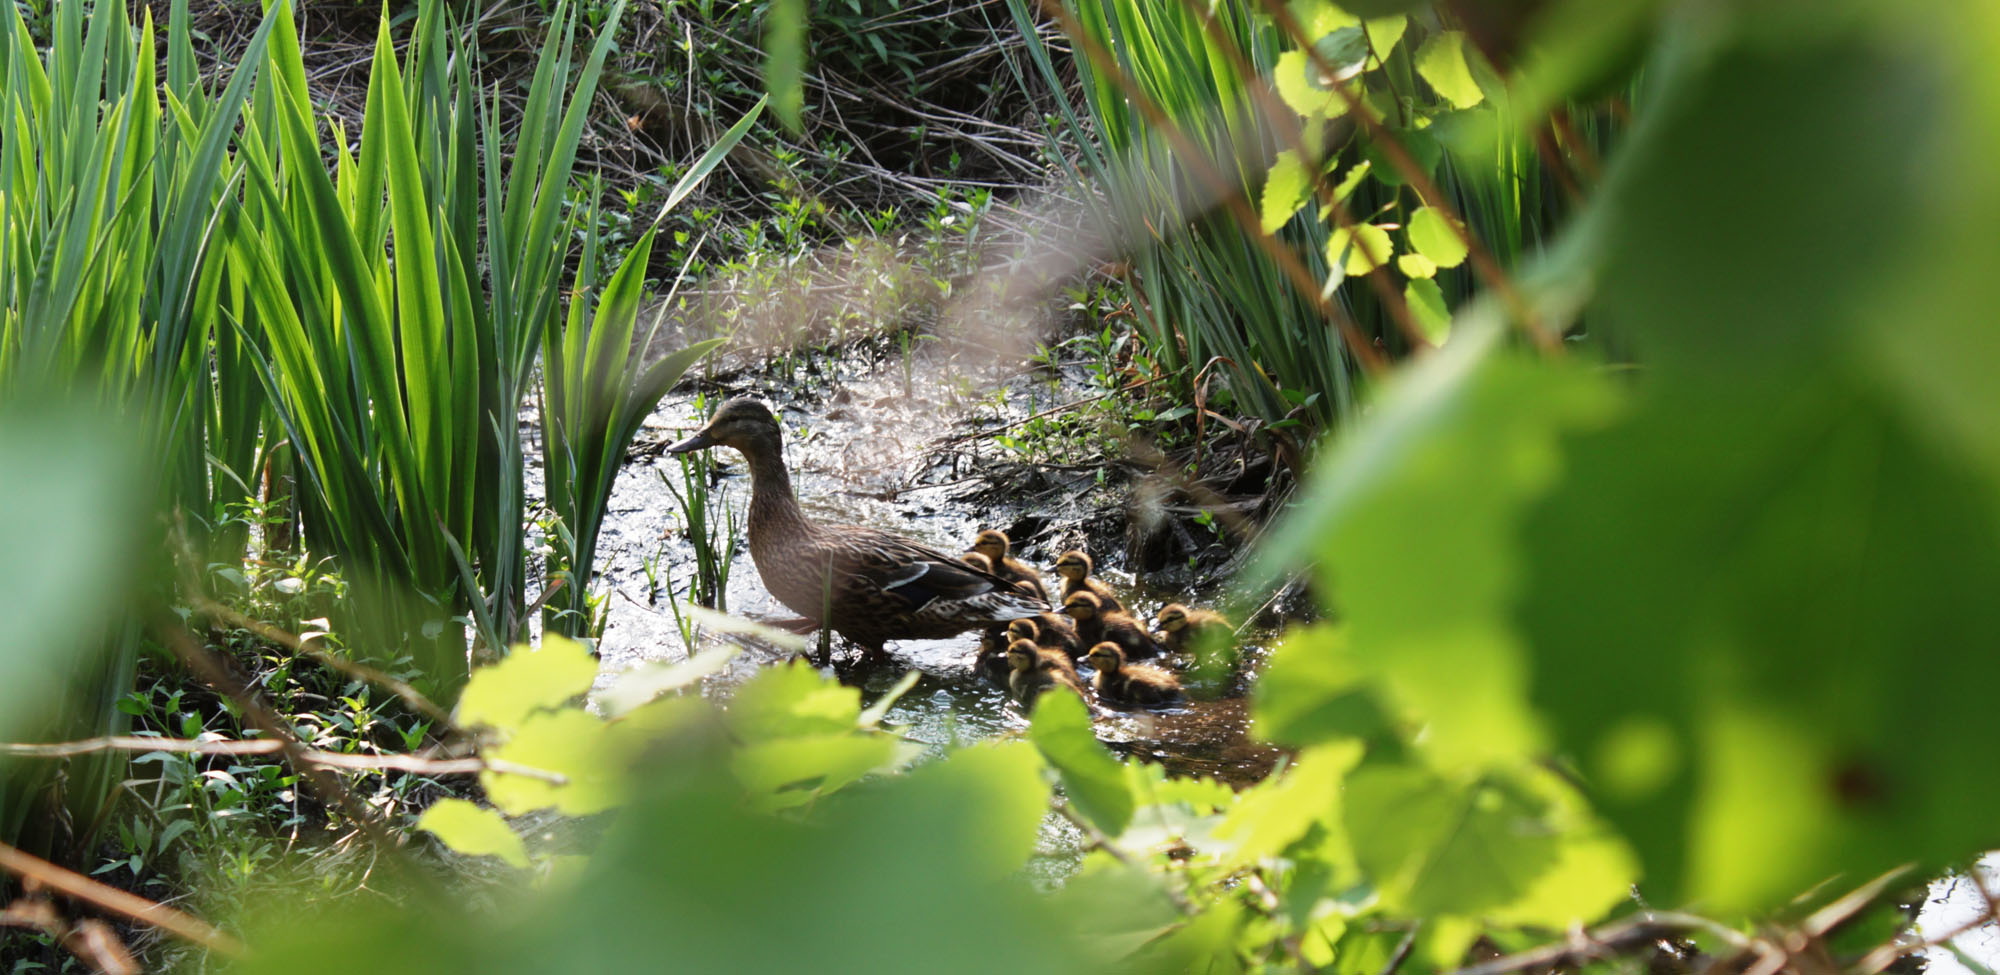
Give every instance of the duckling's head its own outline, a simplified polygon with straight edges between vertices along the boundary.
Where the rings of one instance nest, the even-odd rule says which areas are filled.
[[[1093,593],[1086,590],[1080,590],[1066,597],[1061,608],[1064,613],[1080,620],[1093,618],[1101,612],[1102,601]]]
[[[1057,573],[1067,580],[1079,580],[1089,576],[1093,568],[1090,558],[1082,551],[1072,550],[1062,553],[1054,565]]]
[[[987,555],[977,551],[973,551],[960,555],[960,560],[967,565],[983,573],[991,574],[994,570],[993,564]]]
[[[989,529],[979,532],[972,547],[973,551],[982,553],[995,564],[1001,563],[1007,557],[1010,547],[1010,540],[1003,532]]]
[[[1038,656],[1036,646],[1029,641],[1017,639],[1010,643],[1007,649],[1006,654],[1010,667],[1016,671],[1029,671],[1034,667]]]
[[[753,447],[764,446],[775,449],[781,439],[781,426],[771,410],[763,401],[747,397],[737,397],[726,401],[718,408],[704,427],[692,436],[667,448],[668,453],[684,453],[715,446],[729,446],[748,453]]]
[[[1033,641],[1039,637],[1039,628],[1034,620],[1023,618],[1011,621],[1007,627],[1008,636],[1012,639]]]
[[[1086,659],[1095,669],[1110,673],[1116,673],[1125,661],[1124,654],[1116,644],[1107,641],[1098,643],[1090,649]]]
[[[1188,624],[1188,610],[1183,604],[1173,603],[1162,608],[1157,615],[1156,624],[1168,632],[1177,632],[1185,628]]]

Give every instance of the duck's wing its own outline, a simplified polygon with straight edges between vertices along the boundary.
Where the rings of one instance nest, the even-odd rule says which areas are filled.
[[[855,528],[837,533],[848,557],[841,560],[857,585],[878,591],[886,597],[906,603],[912,613],[937,603],[990,605],[996,622],[1031,615],[1048,609],[1046,603],[1020,593],[1010,581],[967,565],[954,556],[885,532]]]

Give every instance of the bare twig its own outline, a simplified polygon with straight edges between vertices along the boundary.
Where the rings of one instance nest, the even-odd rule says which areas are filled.
[[[58,743],[0,743],[0,755],[42,758],[69,757],[107,751],[164,752],[225,756],[283,754],[288,743],[273,739],[200,740],[156,738],[137,736],[105,736]],[[403,754],[368,755],[308,749],[298,752],[297,759],[317,766],[360,771],[397,771],[428,775],[474,774],[486,771],[523,775],[560,785],[568,782],[564,775],[503,760],[483,757],[439,759]]]
[[[168,931],[182,938],[231,957],[241,957],[246,950],[240,941],[191,915],[110,886],[0,843],[0,867],[42,886],[151,926]]]
[[[416,711],[443,725],[450,726],[451,716],[408,683],[368,665],[345,659],[325,650],[311,646],[308,639],[254,619],[215,601],[197,591],[190,590],[188,596],[197,611],[235,627],[249,631],[350,677],[380,686],[390,691]]]

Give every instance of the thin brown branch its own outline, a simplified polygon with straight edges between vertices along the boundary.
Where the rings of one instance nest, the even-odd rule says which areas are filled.
[[[105,736],[58,743],[0,743],[0,755],[37,758],[62,758],[107,751],[162,752],[224,756],[281,754],[287,750],[286,742],[273,739],[200,740],[157,738],[138,736]],[[561,785],[569,781],[562,774],[486,757],[439,759],[403,754],[357,754],[308,749],[298,752],[298,759],[317,766],[360,771],[397,771],[426,775],[474,774],[487,771],[522,775]]]
[[[229,672],[228,668],[214,651],[200,644],[179,621],[162,613],[156,621],[155,629],[162,642],[217,692],[233,700],[250,722],[269,738],[281,743],[281,752],[309,790],[321,801],[337,808],[383,848],[395,848],[396,838],[386,829],[373,809],[355,797],[336,776],[306,760],[305,755],[311,751],[251,690]]]
[[[246,950],[240,941],[191,915],[113,887],[0,843],[0,867],[44,887],[92,904],[111,912],[169,932],[224,955],[240,958]]]
[[[276,643],[350,677],[380,686],[390,691],[415,710],[442,725],[450,726],[450,715],[409,684],[371,666],[342,658],[328,651],[310,646],[307,639],[250,617],[213,600],[200,592],[191,591],[187,594],[198,612]]]

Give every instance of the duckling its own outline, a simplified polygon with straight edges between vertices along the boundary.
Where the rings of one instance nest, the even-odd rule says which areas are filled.
[[[1175,653],[1228,646],[1234,639],[1234,629],[1227,618],[1217,612],[1191,608],[1179,603],[1171,603],[1160,610],[1154,622],[1160,629],[1160,642]]]
[[[1124,652],[1114,643],[1107,641],[1096,644],[1088,653],[1087,660],[1096,671],[1093,683],[1100,701],[1117,706],[1156,707],[1175,703],[1183,697],[1180,681],[1170,672],[1151,665],[1126,663]]]
[[[1009,556],[1011,541],[1004,532],[990,529],[979,532],[971,549],[985,556],[994,567],[994,574],[1015,582],[1039,598],[1046,600],[1049,596],[1039,575],[1027,565]]]
[[[1011,668],[1006,655],[1006,649],[1009,641],[1006,631],[996,627],[983,630],[972,660],[972,669],[975,675],[992,681],[1004,689],[1008,687]]]
[[[996,571],[990,558],[981,552],[969,551],[960,556],[960,560],[978,570],[1002,578],[1007,578],[1006,573]],[[1024,595],[1036,598],[1046,598],[1041,590],[1019,581],[1010,580],[1013,588]]]
[[[1026,639],[1045,649],[1060,651],[1073,662],[1081,658],[1082,646],[1077,638],[1074,626],[1068,618],[1049,613],[1011,621],[1007,628],[1008,639]]]
[[[1074,592],[1089,591],[1096,595],[1105,609],[1118,612],[1125,612],[1124,605],[1104,582],[1093,577],[1094,566],[1089,556],[1078,550],[1063,552],[1053,567],[1063,579],[1061,594],[1065,599]]]
[[[969,566],[951,555],[890,532],[862,526],[818,524],[807,518],[797,502],[783,458],[780,425],[767,404],[741,396],[724,402],[700,432],[665,449],[674,454],[724,445],[739,450],[748,461],[753,486],[747,528],[750,551],[764,585],[778,601],[804,617],[805,628],[828,627],[863,648],[870,658],[880,658],[887,640],[945,637],[1048,610],[1046,601],[1019,592],[1008,580]]]
[[[1053,688],[1062,688],[1076,694],[1087,703],[1081,684],[1065,658],[1042,650],[1027,640],[1015,640],[1008,646],[1007,659],[1010,665],[1009,686],[1012,696],[1025,706],[1031,706],[1036,697]]]
[[[1160,648],[1146,631],[1131,617],[1121,612],[1106,609],[1095,594],[1087,591],[1077,591],[1066,596],[1061,610],[1075,619],[1078,639],[1084,645],[1091,646],[1108,640],[1123,650],[1129,659],[1142,659],[1157,656]]]

